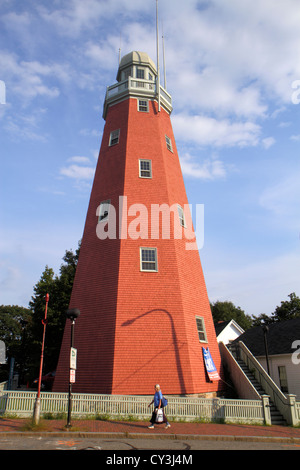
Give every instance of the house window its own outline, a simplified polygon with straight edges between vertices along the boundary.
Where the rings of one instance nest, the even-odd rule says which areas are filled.
[[[128,69],[123,72],[124,76],[124,80],[128,79],[131,75],[131,69]]]
[[[286,367],[284,366],[278,366],[278,370],[279,378],[280,388],[283,393],[288,393],[288,384],[287,380]]]
[[[147,112],[149,111],[148,100],[140,100],[139,98],[138,103],[138,111],[143,112]]]
[[[141,271],[153,272],[157,272],[157,249],[155,248],[140,248],[140,257]]]
[[[196,316],[196,323],[199,339],[200,342],[207,342],[206,332],[205,329],[204,320],[202,317]]]
[[[136,78],[143,79],[144,79],[144,69],[137,68],[136,73]]]
[[[139,176],[142,178],[152,178],[152,164],[151,160],[141,160],[140,158],[139,163]]]
[[[178,209],[178,213],[181,226],[186,227],[185,222],[184,212],[182,207],[179,205],[177,207]]]
[[[110,205],[111,201],[109,200],[105,200],[107,201],[103,201],[100,203],[99,214],[98,222],[106,221],[108,220],[109,210]]]
[[[166,143],[168,150],[171,150],[169,151],[173,152],[172,146],[172,142],[170,138],[166,135],[165,137],[166,141]]]
[[[116,129],[118,130],[115,130],[110,133],[109,146],[111,146],[115,145],[119,143],[120,129]]]

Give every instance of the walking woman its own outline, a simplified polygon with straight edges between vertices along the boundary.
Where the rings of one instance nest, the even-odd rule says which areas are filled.
[[[154,402],[154,409],[150,422],[151,423],[148,427],[149,429],[153,429],[154,428],[154,424],[156,421],[156,417],[158,409],[162,409],[163,415],[163,422],[166,423],[165,429],[166,427],[166,429],[170,427],[170,425],[167,419],[163,410],[162,399],[163,401],[163,396],[159,384],[155,385],[155,390],[154,399],[152,400],[148,406],[149,408]]]

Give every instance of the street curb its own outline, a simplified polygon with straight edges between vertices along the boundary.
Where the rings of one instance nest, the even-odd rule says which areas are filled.
[[[280,443],[287,443],[300,444],[300,438],[291,437],[259,436],[247,436],[225,435],[206,435],[184,434],[159,434],[112,432],[91,432],[77,431],[45,432],[40,432],[22,431],[18,432],[12,431],[0,432],[0,437],[41,437],[52,438],[50,437],[58,438],[67,437],[97,439],[109,438],[114,439],[118,438],[137,439],[154,439],[189,440],[198,440],[221,441],[266,442],[265,443],[271,442]]]

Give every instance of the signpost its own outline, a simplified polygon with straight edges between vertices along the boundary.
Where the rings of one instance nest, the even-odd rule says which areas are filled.
[[[66,312],[67,318],[71,319],[71,334],[70,357],[70,362],[69,383],[68,406],[68,413],[66,429],[71,429],[71,423],[72,401],[72,384],[75,383],[75,373],[77,365],[77,350],[74,346],[74,330],[76,317],[77,319],[80,314],[80,310],[75,308],[76,309],[70,309]]]

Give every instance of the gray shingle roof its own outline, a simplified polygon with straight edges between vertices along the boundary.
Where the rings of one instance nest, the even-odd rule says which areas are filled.
[[[269,330],[267,336],[268,351],[269,355],[284,354],[292,354],[295,350],[292,346],[293,341],[300,340],[300,318],[294,318],[296,319],[272,323],[268,325]],[[260,356],[265,355],[265,349],[263,328],[259,326],[245,331],[242,335],[237,338],[234,342],[242,341],[252,353],[255,356]]]

